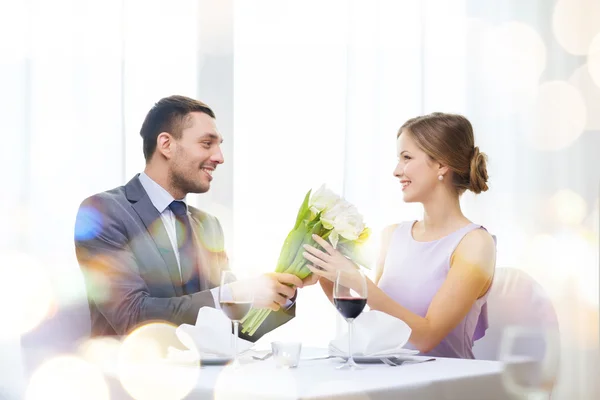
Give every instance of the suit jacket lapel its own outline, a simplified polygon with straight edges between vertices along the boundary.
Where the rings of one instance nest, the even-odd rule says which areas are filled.
[[[215,286],[211,284],[210,269],[211,260],[210,253],[206,248],[200,239],[204,234],[204,228],[201,222],[193,214],[191,217],[191,226],[194,233],[194,239],[197,252],[197,260],[196,264],[199,270],[200,290],[206,290]]]
[[[127,197],[134,202],[132,206],[143,222],[148,232],[154,241],[163,259],[169,274],[174,289],[177,296],[183,295],[183,291],[181,279],[176,257],[167,233],[159,213],[156,209],[136,176],[126,186]]]

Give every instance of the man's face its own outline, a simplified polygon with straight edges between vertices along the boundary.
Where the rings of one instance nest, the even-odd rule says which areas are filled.
[[[221,151],[222,136],[218,133],[215,120],[205,113],[197,112],[191,112],[188,117],[180,139],[174,141],[173,155],[170,160],[170,180],[173,186],[185,193],[204,193],[209,190],[213,172],[219,164],[224,162],[223,155]]]

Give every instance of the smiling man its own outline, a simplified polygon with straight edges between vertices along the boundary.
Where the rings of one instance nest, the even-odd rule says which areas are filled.
[[[221,272],[228,269],[222,229],[217,218],[187,204],[184,197],[189,193],[205,193],[210,189],[213,173],[224,161],[221,146],[223,139],[217,128],[213,111],[205,103],[182,96],[171,96],[158,101],[148,113],[140,131],[146,163],[145,171],[135,176],[125,185],[93,196],[85,200],[79,208],[75,229],[76,254],[85,279],[90,310],[93,336],[122,335],[149,321],[166,321],[175,324],[195,324],[200,307],[219,307],[218,290]],[[266,274],[249,280],[230,283],[224,292],[228,301],[234,301],[251,291],[255,307],[277,311],[250,340],[257,340],[265,333],[286,322],[294,316],[295,287],[313,284],[315,280],[303,282],[291,274]]]

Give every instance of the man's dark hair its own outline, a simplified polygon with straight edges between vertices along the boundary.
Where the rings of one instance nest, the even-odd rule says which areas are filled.
[[[181,137],[182,132],[186,127],[186,123],[189,118],[189,114],[193,112],[202,112],[215,119],[215,113],[205,104],[197,100],[187,97],[179,95],[175,95],[163,98],[156,103],[148,113],[141,127],[140,134],[143,139],[143,152],[147,163],[150,160],[156,149],[158,135],[162,132],[167,132],[177,139]]]

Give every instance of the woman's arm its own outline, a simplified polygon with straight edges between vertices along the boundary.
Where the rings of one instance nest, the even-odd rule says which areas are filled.
[[[332,304],[334,303],[333,298],[333,287],[334,283],[330,280],[325,278],[319,278],[319,283],[323,291],[329,300]]]
[[[368,303],[371,309],[378,310],[403,320],[412,330],[410,341],[420,352],[429,352],[439,344],[443,338],[449,334],[467,314],[477,299],[485,292],[492,278],[495,264],[495,245],[491,236],[486,231],[479,229],[466,234],[451,258],[451,266],[447,277],[441,287],[432,300],[425,318],[413,313],[393,300],[374,283],[369,280],[368,285]],[[325,271],[310,267],[312,271],[329,279],[334,275],[336,270],[342,268],[349,268],[348,260],[329,246],[326,242],[318,241],[328,251],[328,255],[322,252],[306,257],[315,264]]]

